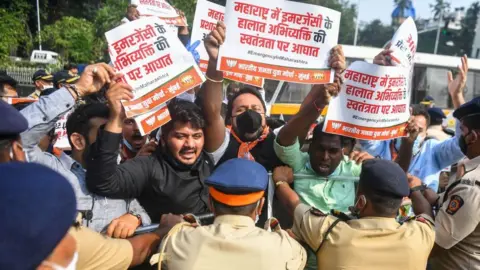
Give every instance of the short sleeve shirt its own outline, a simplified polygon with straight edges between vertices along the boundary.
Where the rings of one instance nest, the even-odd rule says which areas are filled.
[[[421,216],[416,219],[400,224],[393,218],[364,218],[356,220],[339,221],[325,239],[325,233],[338,218],[324,214],[306,205],[301,204],[295,209],[293,233],[301,240],[307,243],[310,248],[316,252],[318,269],[342,269],[397,270],[412,269],[425,270],[429,254],[434,244],[435,234],[432,220],[426,216]],[[326,242],[320,248],[322,241]]]
[[[446,195],[447,197],[440,202],[444,202],[439,209],[435,222],[436,232],[436,244],[446,250],[441,256],[435,257],[432,261],[436,268],[434,269],[480,269],[480,183],[480,156],[475,159],[468,161],[464,164],[466,173],[459,182]]]

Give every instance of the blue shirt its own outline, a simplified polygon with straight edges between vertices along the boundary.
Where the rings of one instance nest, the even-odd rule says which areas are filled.
[[[93,214],[93,219],[88,222],[84,219],[83,224],[98,232],[104,231],[111,221],[131,211],[141,216],[143,225],[149,225],[151,222],[149,216],[136,200],[112,199],[92,194],[87,189],[85,179],[86,171],[80,164],[64,153],[58,157],[43,151],[38,147],[38,143],[49,131],[53,129],[56,122],[62,116],[73,108],[75,101],[70,93],[65,89],[61,89],[45,97],[30,105],[21,111],[22,115],[29,121],[29,129],[21,134],[22,141],[24,150],[30,162],[35,162],[46,166],[56,171],[61,174],[71,183],[76,195],[78,210],[91,210]]]
[[[408,172],[409,173],[421,179],[423,183],[433,190],[438,192],[439,181],[439,177],[442,170],[456,163],[462,159],[464,155],[460,149],[458,142],[458,137],[454,137],[443,142],[433,139],[427,140],[422,145],[419,153],[412,157]],[[381,159],[392,160],[392,155],[390,146],[391,140],[386,141],[359,141],[363,149],[373,156]],[[458,124],[457,129],[456,136],[462,132],[458,130]]]

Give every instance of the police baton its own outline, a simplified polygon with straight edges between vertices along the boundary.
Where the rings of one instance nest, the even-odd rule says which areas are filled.
[[[191,223],[196,223],[200,225],[208,225],[213,223],[214,218],[214,214],[212,213],[208,213],[204,214],[200,214],[198,215],[188,214],[184,215],[184,220]],[[138,235],[153,232],[158,228],[159,224],[157,222],[156,224],[152,224],[147,226],[144,226],[139,228],[135,231],[134,235]]]

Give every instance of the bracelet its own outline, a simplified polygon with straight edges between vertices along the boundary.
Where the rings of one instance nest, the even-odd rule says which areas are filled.
[[[216,83],[223,83],[224,79],[220,80],[214,80],[205,75],[205,78],[210,81]]]
[[[313,103],[313,104],[315,108],[318,112],[322,112],[324,110],[325,106],[324,107],[320,107],[315,103],[317,102],[316,99]]]
[[[278,188],[280,185],[287,184],[287,182],[283,181],[279,181],[275,183],[276,188]]]
[[[77,97],[77,100],[81,99],[80,95],[77,89],[76,85],[72,84],[68,84],[67,86],[66,84],[66,87],[74,92]]]
[[[420,185],[412,188],[410,188],[410,196],[413,192],[418,191],[422,191],[426,190],[427,187],[424,185]]]

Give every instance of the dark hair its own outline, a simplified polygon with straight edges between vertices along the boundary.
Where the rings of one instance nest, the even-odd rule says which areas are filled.
[[[340,139],[342,149],[348,141],[352,140],[352,138],[347,137],[339,135],[331,134],[323,132],[323,130],[324,122],[323,122],[316,125],[313,131],[312,140],[312,142],[316,140],[320,137],[325,136],[329,136],[333,137],[338,136]]]
[[[76,65],[72,63],[68,63],[64,65],[64,70],[70,70],[76,68],[78,68],[77,65]]]
[[[385,217],[389,217],[397,214],[402,202],[402,198],[397,198],[390,196],[387,194],[378,194],[374,192],[368,187],[362,186],[360,183],[359,189],[372,204],[373,209],[378,216]]]
[[[230,214],[231,215],[240,215],[247,216],[251,215],[256,208],[258,202],[243,206],[232,206],[226,205],[217,201],[212,198],[211,197],[216,214],[226,215]]]
[[[269,117],[266,119],[267,125],[270,129],[274,130],[283,126],[284,126],[286,122],[280,119],[276,118]]]
[[[427,127],[430,126],[430,116],[428,113],[427,109],[423,105],[419,104],[420,105],[413,105],[412,108],[412,115],[415,116],[423,116],[426,118],[427,126]]]
[[[172,120],[163,126],[162,127],[162,135],[167,135],[173,128],[175,122],[190,123],[193,128],[198,129],[203,129],[205,126],[205,121],[203,117],[201,109],[193,103],[189,101],[178,99],[174,99],[168,104],[168,108]]]
[[[241,95],[246,94],[251,94],[255,96],[260,100],[265,112],[267,111],[265,102],[262,97],[262,96],[259,91],[253,88],[247,87],[241,89],[236,93],[234,94],[230,100],[228,100],[227,109],[227,113],[225,119],[230,118],[232,117],[233,105],[234,101]]]
[[[431,117],[430,120],[430,125],[442,125],[443,121],[443,118],[439,117]]]
[[[240,88],[240,84],[236,83],[231,83],[227,86],[226,91],[227,95],[232,92],[235,88]]]
[[[88,134],[92,126],[90,122],[92,118],[109,118],[109,110],[108,106],[102,103],[91,103],[78,106],[68,118],[67,121],[66,126],[69,143],[73,145],[71,141],[70,142],[70,137],[73,133],[77,133],[83,136],[88,144]]]

